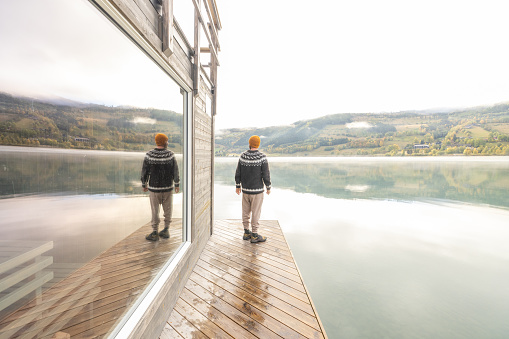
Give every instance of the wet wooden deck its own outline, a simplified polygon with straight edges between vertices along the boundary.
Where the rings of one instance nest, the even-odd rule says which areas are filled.
[[[324,330],[284,236],[277,221],[261,221],[259,233],[269,238],[265,243],[253,244],[242,239],[243,228],[240,220],[215,221],[214,235],[210,238],[195,267],[161,334],[159,339],[177,338],[327,338]]]
[[[157,242],[148,242],[144,236],[151,231],[151,227],[147,224],[70,275],[46,291],[40,296],[0,321],[0,338],[50,338],[57,332],[69,333],[72,338],[102,337],[109,332],[115,323],[132,304],[165,263],[182,243],[182,224],[180,219],[174,219],[170,231],[170,239],[162,239]]]

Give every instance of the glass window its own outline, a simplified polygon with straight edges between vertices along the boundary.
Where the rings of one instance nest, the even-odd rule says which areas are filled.
[[[89,2],[60,0],[48,1],[28,0],[23,2],[0,2],[0,64],[4,65],[0,74],[0,337],[12,337],[21,334],[48,337],[59,331],[75,336],[102,335],[108,333],[185,240],[185,184],[187,180],[184,170],[186,94],[165,72]],[[142,188],[142,165],[148,167],[147,185],[164,203],[160,206],[158,231],[169,225],[169,238],[160,237],[158,241],[145,240],[152,231],[152,200]],[[156,150],[155,135],[164,133],[169,140]]]

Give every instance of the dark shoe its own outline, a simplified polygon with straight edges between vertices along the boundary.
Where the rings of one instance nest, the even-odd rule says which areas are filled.
[[[247,240],[251,239],[251,234],[252,234],[250,230],[244,229],[244,231],[245,231],[243,236],[243,240]]]
[[[158,231],[153,231],[153,232],[147,235],[146,238],[147,240],[152,241],[157,241],[159,240],[159,236],[157,232]]]
[[[165,228],[161,231],[160,231],[158,235],[163,238],[168,239],[170,236],[168,228]]]
[[[258,234],[252,233],[250,242],[252,243],[265,242],[267,239],[267,237],[264,237]]]

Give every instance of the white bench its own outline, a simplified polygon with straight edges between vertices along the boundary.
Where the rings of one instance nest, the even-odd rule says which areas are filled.
[[[0,312],[24,297],[35,291],[38,298],[42,293],[42,286],[53,279],[53,271],[43,271],[53,263],[53,257],[49,256],[42,256],[42,254],[52,249],[54,245],[52,241],[45,242],[37,241],[18,241],[0,240],[0,278],[0,293],[4,294],[0,299]],[[26,283],[22,283],[22,281],[34,275],[34,279]],[[33,260],[33,264],[28,262]]]

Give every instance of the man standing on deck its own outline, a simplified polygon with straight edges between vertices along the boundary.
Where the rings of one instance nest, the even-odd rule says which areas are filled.
[[[267,196],[270,194],[271,184],[269,167],[266,155],[259,151],[260,141],[260,136],[253,135],[249,140],[249,145],[250,149],[241,154],[236,171],[235,177],[236,185],[236,193],[239,195],[242,190],[242,217],[244,229],[243,240],[250,240],[251,243],[265,242],[267,238],[258,234],[259,220],[263,201],[264,185],[265,184]],[[251,213],[252,214],[251,223],[251,231],[249,225]]]
[[[152,241],[157,241],[160,237],[165,238],[169,238],[169,228],[172,218],[173,188],[175,188],[175,193],[179,193],[179,171],[175,155],[172,151],[167,149],[168,143],[168,138],[165,134],[159,133],[155,136],[156,148],[146,153],[143,164],[141,176],[142,187],[144,192],[150,191],[149,195],[152,213],[152,223],[153,232],[147,235],[146,239]],[[164,229],[158,233],[159,220],[159,208],[161,204],[164,212]]]

